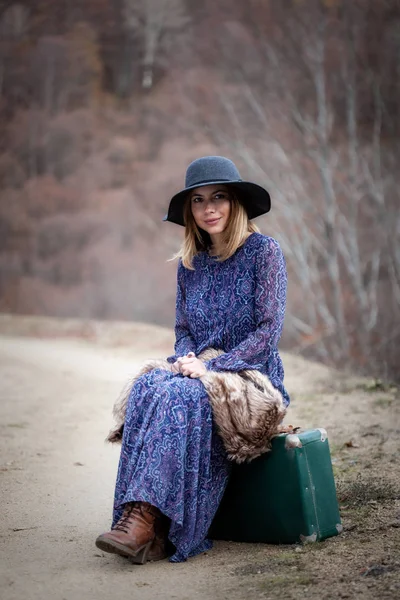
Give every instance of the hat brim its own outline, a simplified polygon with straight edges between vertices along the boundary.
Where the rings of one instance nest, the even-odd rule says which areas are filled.
[[[241,181],[225,181],[217,180],[191,186],[174,195],[171,199],[167,213],[162,221],[168,221],[183,226],[185,225],[183,209],[185,200],[189,192],[193,189],[206,186],[219,184],[234,188],[240,191],[240,199],[246,210],[249,220],[267,213],[271,207],[271,201],[269,193],[263,187],[251,182]]]

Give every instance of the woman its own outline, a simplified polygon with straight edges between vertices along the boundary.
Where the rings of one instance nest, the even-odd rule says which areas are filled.
[[[286,294],[286,267],[280,247],[274,239],[261,235],[249,220],[270,210],[270,198],[268,192],[256,184],[242,181],[234,163],[223,157],[204,157],[193,162],[187,169],[185,189],[172,198],[166,220],[185,226],[185,239],[179,255],[177,282],[175,355],[167,359],[168,363],[154,363],[137,377],[126,400],[120,427],[108,437],[115,442],[123,430],[121,454],[116,485],[112,531],[98,536],[95,544],[103,550],[126,556],[138,564],[166,557],[166,538],[173,547],[172,562],[178,562],[211,548],[211,543],[206,536],[225,489],[230,471],[229,457],[243,460],[240,438],[236,435],[234,451],[229,445],[229,434],[224,429],[226,424],[217,409],[218,395],[231,386],[227,406],[229,411],[240,396],[231,385],[236,377],[247,386],[250,379],[254,396],[268,389],[277,407],[272,430],[283,417],[289,398],[283,386],[283,370],[277,347],[283,324]],[[268,448],[260,445],[250,458]],[[219,351],[207,355],[211,347]]]

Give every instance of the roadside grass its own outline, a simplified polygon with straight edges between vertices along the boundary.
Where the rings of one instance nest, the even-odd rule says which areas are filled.
[[[360,472],[355,479],[340,479],[336,482],[338,501],[354,507],[367,504],[370,502],[376,502],[390,500],[395,500],[400,498],[400,490],[392,482],[382,478],[378,479],[374,477],[362,475]]]

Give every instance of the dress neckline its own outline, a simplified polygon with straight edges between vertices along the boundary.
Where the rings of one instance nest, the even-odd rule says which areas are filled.
[[[244,242],[236,251],[230,258],[230,259],[236,256],[237,252],[244,248],[247,245],[248,241],[258,232],[252,232],[246,239]],[[209,260],[214,263],[218,263],[219,261],[218,262],[219,255],[212,255],[207,251],[203,251],[203,253],[207,259],[211,259]]]

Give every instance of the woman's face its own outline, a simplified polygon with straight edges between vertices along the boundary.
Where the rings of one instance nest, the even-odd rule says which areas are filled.
[[[219,236],[225,229],[229,220],[231,209],[231,198],[227,186],[218,184],[195,188],[190,194],[190,199],[192,214],[197,226],[207,232],[210,236],[213,243],[217,241]]]

